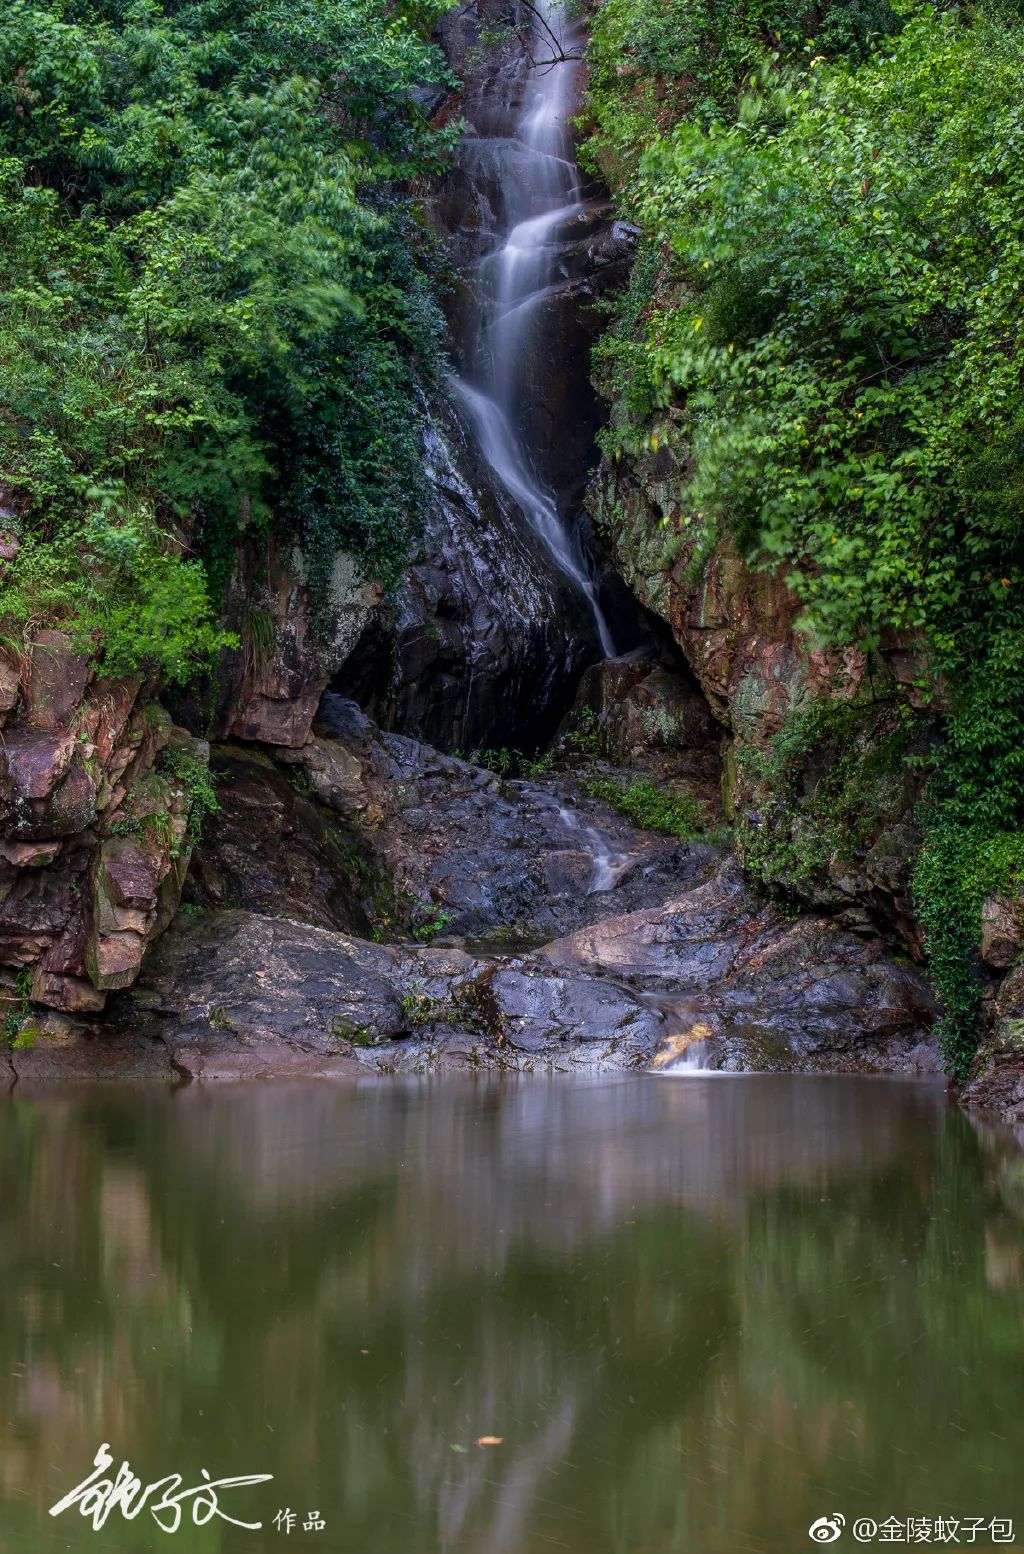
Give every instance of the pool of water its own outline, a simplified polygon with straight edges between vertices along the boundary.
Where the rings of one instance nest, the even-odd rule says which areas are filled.
[[[133,1091],[80,1090],[1,1104],[0,1551],[344,1551],[348,1554],[785,1554],[813,1546],[807,1530],[819,1517],[845,1517],[838,1546],[852,1548],[854,1520],[1015,1519],[1024,1544],[1024,1159],[1008,1136],[976,1127],[932,1085],[849,1079],[673,1077],[442,1080]],[[239,1529],[216,1515],[197,1529],[189,1499],[177,1534],[162,1532],[147,1507],[132,1521],[115,1509],[97,1529],[76,1504],[55,1517],[48,1510],[88,1476],[102,1442],[146,1484],[177,1472],[186,1491],[210,1477],[273,1475],[268,1481],[221,1490],[219,1510],[262,1529]],[[1003,1529],[975,1530],[973,1547],[1003,1547]]]

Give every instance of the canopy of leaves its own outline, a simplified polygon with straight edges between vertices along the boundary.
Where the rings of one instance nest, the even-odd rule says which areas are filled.
[[[1016,836],[1024,819],[1024,398],[1024,27],[1016,14],[983,9],[945,13],[913,3],[866,48],[773,55],[723,104],[713,81],[702,89],[701,108],[654,138],[632,164],[630,198],[653,255],[605,353],[626,395],[605,447],[615,455],[648,436],[644,419],[661,408],[690,460],[678,524],[699,567],[725,533],[756,567],[781,571],[804,605],[801,624],[811,641],[876,646],[894,633],[920,643],[951,710],[925,817],[931,839],[919,877],[919,902],[947,1006],[960,1002],[946,1051],[960,1074],[972,1047],[975,1007],[941,970],[975,954],[981,896],[1012,878],[1024,848],[992,839]],[[962,866],[967,857],[1000,859],[998,870]]]
[[[274,520],[307,547],[311,575],[327,572],[332,549],[344,544],[381,575],[399,569],[417,512],[419,458],[408,402],[435,355],[440,324],[419,252],[428,252],[411,207],[391,193],[397,182],[436,166],[449,138],[432,130],[417,105],[416,86],[442,77],[442,63],[426,36],[444,0],[394,7],[372,0],[9,0],[0,41],[0,465],[23,547],[4,585],[4,613],[25,615],[37,599],[47,556],[59,581],[61,548],[96,522],[138,533],[141,513],[150,551],[166,553],[165,600],[180,585],[182,610],[203,578],[163,536],[175,528],[197,534],[215,586],[223,583],[241,525]],[[62,612],[78,621],[81,603],[70,590]],[[61,614],[60,589],[48,589],[46,610]]]

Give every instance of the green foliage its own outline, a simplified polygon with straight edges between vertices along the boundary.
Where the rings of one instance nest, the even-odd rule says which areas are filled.
[[[601,732],[597,715],[591,707],[583,706],[573,714],[572,725],[560,741],[560,748],[565,754],[592,760],[599,754]]]
[[[493,748],[474,748],[463,758],[469,763],[503,776],[508,776],[518,770],[520,753],[507,747]]]
[[[170,777],[173,787],[184,800],[186,811],[185,837],[188,845],[192,846],[199,840],[206,818],[220,808],[213,776],[207,763],[199,759],[187,749],[173,744],[165,747],[161,757],[161,769]]]
[[[959,1081],[965,1077],[977,1042],[981,992],[978,963],[982,904],[989,893],[1019,892],[1024,883],[1024,785],[1020,779],[1024,754],[1024,723],[1020,701],[1021,674],[1024,670],[1024,610],[1008,603],[993,620],[983,615],[964,632],[964,657],[974,648],[957,679],[955,701],[945,727],[946,742],[922,809],[925,843],[915,865],[912,884],[916,909],[923,927],[931,975],[942,1009],[939,1034],[947,1069]]]
[[[0,995],[0,1003],[6,1005],[0,1027],[0,1040],[11,1050],[19,1051],[33,1048],[40,1034],[37,1027],[31,1021],[31,974],[29,968],[21,968],[14,977],[13,987],[7,986]]]
[[[799,891],[821,880],[832,861],[853,862],[876,840],[885,823],[904,809],[904,763],[919,720],[909,709],[890,700],[878,702],[834,700],[824,697],[794,711],[764,749],[746,745],[740,752],[740,764],[755,787],[759,812],[756,824],[747,820],[738,828],[738,847],[745,866],[770,890]]]
[[[446,1000],[431,996],[421,991],[422,983],[413,982],[411,991],[403,995],[400,1002],[401,1010],[411,1028],[418,1028],[438,1023],[452,1012]]]
[[[593,778],[582,784],[587,795],[603,801],[640,828],[668,833],[684,839],[692,839],[705,833],[707,828],[707,817],[704,807],[696,798],[673,783],[665,782],[658,784],[645,777],[637,777],[627,781],[610,778]]]
[[[1024,834],[986,831],[982,826],[959,824],[950,810],[940,806],[927,822],[926,839],[916,863],[912,882],[916,910],[925,935],[931,976],[941,1005],[939,1040],[947,1073],[960,1082],[966,1077],[977,1045],[982,987],[977,972],[979,928],[983,900],[991,892],[1019,890],[1024,883]]]
[[[333,549],[345,545],[382,576],[394,577],[415,524],[422,479],[410,398],[436,362],[440,323],[427,272],[437,265],[411,204],[392,193],[396,182],[434,169],[452,135],[432,132],[417,108],[413,88],[444,73],[427,33],[443,4],[423,0],[395,11],[377,0],[11,0],[0,38],[0,477],[9,484],[22,547],[12,609],[23,618],[39,595],[95,643],[110,673],[145,663],[177,678],[217,650],[202,573],[174,535],[195,532],[215,594],[226,582],[240,529],[273,521],[305,545],[314,582],[325,582]],[[98,499],[106,538],[91,533],[88,544],[136,550],[111,571],[101,562],[84,592],[68,574],[68,560],[95,519]],[[139,651],[131,651],[122,626],[134,604],[142,625]]]
[[[803,0],[607,0],[593,12],[588,55],[590,82],[587,110],[594,132],[584,151],[585,160],[603,171],[617,193],[631,205],[639,163],[653,142],[683,118],[703,128],[735,114],[739,85],[761,67],[767,55],[801,57],[810,46],[816,55],[863,55],[872,38],[898,30],[901,20],[888,0],[835,0],[818,6]]]
[[[640,278],[603,351],[604,384],[619,398],[603,446],[613,457],[640,451],[666,435],[685,474],[662,560],[673,568],[683,553],[694,578],[723,538],[753,567],[782,573],[804,607],[799,624],[812,644],[883,645],[897,635],[920,645],[923,688],[948,709],[922,819],[931,837],[915,885],[933,975],[946,1016],[944,1041],[951,1070],[961,1075],[973,1040],[981,892],[1006,878],[1024,816],[1024,606],[1024,415],[1021,411],[1024,165],[1021,65],[1024,31],[1018,9],[991,4],[947,11],[905,0],[892,12],[832,8],[808,29],[810,59],[797,47],[803,21],[781,8],[760,30],[774,52],[760,64],[746,24],[719,43],[714,5],[694,4],[692,20],[655,43],[627,18],[655,14],[647,0],[610,0],[596,33],[596,154],[620,168],[625,200],[645,232]],[[784,816],[746,844],[757,869],[813,873],[838,846],[855,846],[863,770],[836,750],[834,773],[821,778],[795,829]],[[697,38],[713,40],[674,95],[658,90],[659,69],[676,69]],[[608,40],[618,16],[630,71],[616,79]]]
[[[421,942],[429,942],[443,932],[452,919],[452,913],[448,912],[436,905],[417,900],[413,904],[414,916],[419,919],[411,929],[412,937]]]
[[[1003,606],[1003,596],[1020,583],[1019,491],[1019,296],[1024,277],[1015,211],[1021,194],[1020,33],[980,17],[972,26],[928,12],[909,21],[887,53],[860,66],[833,64],[750,100],[743,122],[731,128],[682,125],[644,161],[644,214],[672,246],[687,275],[687,299],[652,325],[648,341],[651,370],[665,397],[683,406],[680,432],[694,460],[683,520],[703,555],[729,530],[755,565],[782,569],[804,605],[803,628],[817,639],[874,645],[886,630],[927,631],[937,652],[955,652],[963,623]]]
[[[215,626],[201,563],[183,559],[149,513],[129,510],[123,491],[88,489],[80,527],[60,527],[49,541],[34,533],[26,536],[4,582],[1,608],[6,632],[23,631],[40,622],[68,627],[80,652],[99,652],[105,674],[118,677],[140,671],[159,675],[168,681],[185,681],[222,646],[231,645],[235,639]]]

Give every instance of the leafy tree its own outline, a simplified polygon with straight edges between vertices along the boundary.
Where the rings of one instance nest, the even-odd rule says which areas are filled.
[[[31,596],[95,633],[99,605],[64,583],[64,560],[90,526],[95,490],[122,494],[104,507],[106,532],[123,522],[128,549],[145,529],[167,614],[207,622],[174,650],[135,655],[178,677],[219,643],[208,608],[193,610],[204,580],[180,539],[195,535],[215,589],[225,581],[241,527],[274,524],[310,550],[310,575],[323,577],[338,545],[353,549],[368,568],[390,577],[399,569],[418,516],[421,475],[408,403],[436,357],[440,325],[426,265],[430,247],[397,183],[436,167],[451,138],[430,128],[417,105],[415,87],[444,73],[427,35],[439,8],[432,0],[392,10],[375,0],[72,0],[11,0],[0,37],[0,458],[22,541],[0,610],[24,617]],[[144,606],[153,568],[117,573],[117,587]],[[99,633],[94,637],[108,669],[127,652]],[[100,566],[95,588],[116,575]]]

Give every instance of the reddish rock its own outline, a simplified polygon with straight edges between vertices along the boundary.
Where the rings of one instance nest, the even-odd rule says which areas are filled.
[[[4,740],[0,747],[0,816],[5,802],[14,809],[16,822],[22,818],[17,812],[30,800],[47,800],[68,772],[74,754],[75,740],[70,731],[38,732],[18,729],[6,731]]]
[[[20,666],[12,662],[6,654],[0,653],[0,726],[2,726],[6,714],[17,705],[20,692]]]
[[[40,630],[33,638],[28,657],[28,670],[24,681],[23,694],[26,718],[36,728],[52,731],[67,728],[72,713],[82,700],[91,672],[88,660],[74,650],[70,638],[64,633],[53,630]]]
[[[83,854],[81,872],[74,880],[73,902],[74,910],[69,913],[62,931],[47,950],[41,961],[44,970],[62,976],[69,976],[80,979],[85,976],[85,951],[87,936],[85,905],[88,899],[84,877],[87,856]]]
[[[716,716],[743,740],[758,742],[771,736],[795,706],[822,693],[854,698],[867,680],[867,657],[857,649],[829,652],[813,651],[793,628],[802,606],[778,576],[750,570],[729,539],[720,540],[695,583],[689,570],[698,536],[683,543],[669,563],[665,556],[666,541],[692,533],[681,525],[680,494],[690,467],[670,450],[668,428],[655,431],[656,450],[614,466],[605,465],[590,494],[597,529],[612,548],[622,573],[644,603],[667,621]]]
[[[96,682],[91,688],[88,703],[88,717],[87,726],[90,740],[95,745],[95,759],[103,767],[109,766],[117,745],[121,741],[143,683],[141,676],[119,681],[104,680]],[[131,746],[125,749],[125,756],[131,756]]]
[[[19,869],[33,869],[45,867],[51,863],[60,851],[62,843],[58,838],[41,841],[8,841],[0,840],[0,858]]]
[[[104,840],[101,846],[97,869],[97,888],[114,906],[149,908],[154,907],[158,880],[157,868],[152,859],[135,839],[127,837],[112,837]]]
[[[39,815],[34,830],[36,836],[71,836],[84,830],[95,820],[97,811],[96,804],[97,793],[94,779],[84,767],[76,762],[71,767],[66,777]]]
[[[344,662],[373,613],[382,593],[378,586],[361,581],[351,557],[339,551],[332,571],[327,609],[331,624],[329,635],[322,639],[314,629],[313,612],[301,551],[284,554],[273,548],[265,562],[263,586],[255,577],[239,575],[235,580],[236,606],[243,619],[243,648],[235,660],[229,707],[223,721],[227,736],[295,748],[306,742],[322,694],[335,670]],[[257,631],[252,623],[259,618],[264,623]]]
[[[87,963],[90,980],[97,989],[108,991],[127,987],[134,981],[140,968],[147,945],[146,938],[134,932],[119,932],[95,937],[87,952]]]
[[[99,1012],[104,1006],[107,996],[90,982],[79,978],[59,975],[45,970],[38,964],[33,971],[31,994],[33,1000],[50,1008],[70,1013]]]

